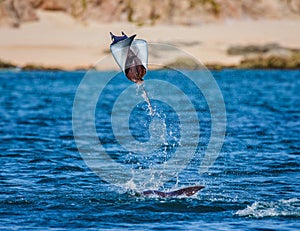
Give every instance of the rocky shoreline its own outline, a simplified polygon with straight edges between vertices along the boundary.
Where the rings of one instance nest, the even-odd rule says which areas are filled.
[[[272,44],[258,45],[232,46],[227,49],[227,54],[233,56],[237,55],[243,57],[238,64],[234,64],[228,65],[220,63],[208,63],[204,64],[205,67],[211,70],[219,70],[231,68],[240,69],[300,69],[300,49],[283,47],[275,43],[270,43]],[[53,66],[49,66],[34,64],[27,64],[23,66],[19,66],[13,63],[0,60],[0,69],[17,69],[29,71],[31,70],[54,71],[65,71],[86,70],[94,68],[92,67],[78,67],[71,69],[72,70]],[[203,65],[201,65],[194,58],[179,57],[174,61],[164,64],[164,68],[170,68],[191,70],[195,70],[203,68]]]
[[[80,22],[91,20],[104,23],[113,22],[122,22],[126,21],[140,26],[147,25],[155,25],[163,23],[182,25],[192,25],[201,23],[221,21],[229,18],[236,19],[248,18],[257,19],[276,19],[299,18],[300,10],[300,2],[297,0],[290,0],[286,1],[278,0],[256,0],[252,1],[246,0],[194,0],[176,1],[146,0],[142,1],[136,0],[128,0],[124,1],[110,0],[93,1],[81,0],[0,0],[0,25],[5,25],[17,28],[24,23],[37,21],[40,19],[37,11],[42,10],[56,12],[64,12]]]
[[[86,70],[92,68],[96,61],[106,56],[109,50],[110,39],[109,32],[117,34],[123,31],[129,35],[136,34],[138,39],[146,39],[149,44],[164,44],[182,51],[177,54],[164,51],[169,57],[154,56],[149,53],[149,61],[154,60],[167,67],[187,69],[198,69],[203,67],[202,63],[210,69],[237,68],[264,68],[299,69],[300,32],[300,2],[296,0],[287,1],[275,0],[255,0],[255,4],[248,0],[234,0],[230,1],[208,0],[169,1],[149,0],[142,1],[134,0],[123,1],[111,0],[96,1],[58,0],[0,0],[0,61],[0,68],[16,68],[24,70]],[[116,63],[110,62],[98,68],[110,70],[117,69]],[[196,62],[186,57],[194,57]]]

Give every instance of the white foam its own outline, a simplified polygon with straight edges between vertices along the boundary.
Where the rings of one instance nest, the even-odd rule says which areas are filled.
[[[284,199],[274,202],[256,202],[246,208],[242,210],[237,210],[236,215],[242,216],[246,216],[258,218],[268,217],[285,216],[293,216],[300,217],[300,199],[296,198],[293,198],[285,200]]]

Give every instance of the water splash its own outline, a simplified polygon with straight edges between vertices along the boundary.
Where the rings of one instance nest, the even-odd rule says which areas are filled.
[[[154,111],[150,101],[150,99],[146,90],[144,86],[144,83],[140,84],[137,84],[137,91],[139,94],[141,90],[142,91],[141,94],[141,95],[147,103],[149,111],[149,115],[152,116],[154,116],[155,111]]]
[[[246,208],[242,210],[238,210],[235,215],[253,217],[257,218],[270,217],[286,216],[291,217],[300,217],[300,199],[296,198],[291,198],[293,199],[281,200],[274,202],[256,202]]]

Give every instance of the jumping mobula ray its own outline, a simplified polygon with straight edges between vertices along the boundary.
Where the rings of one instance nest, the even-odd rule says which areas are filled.
[[[112,41],[110,48],[112,54],[116,62],[120,68],[125,74],[128,79],[140,85],[143,92],[142,96],[147,102],[150,113],[150,115],[155,115],[149,99],[147,92],[142,84],[144,80],[143,79],[147,71],[148,55],[148,45],[146,41],[141,39],[135,39],[136,35],[128,37],[123,31],[121,36],[115,36],[110,32],[111,37]]]
[[[143,78],[147,71],[148,52],[147,43],[145,40],[139,39],[135,39],[136,35],[133,35],[129,37],[122,31],[122,36],[115,36],[110,32],[111,37],[112,41],[110,48],[112,54],[115,60],[128,79],[138,84],[143,83]]]

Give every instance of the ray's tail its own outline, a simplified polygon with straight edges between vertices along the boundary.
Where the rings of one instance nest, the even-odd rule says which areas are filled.
[[[142,96],[147,103],[149,111],[149,114],[152,116],[154,116],[154,110],[151,104],[151,102],[147,92],[144,86],[144,83],[142,83],[138,85],[138,90],[141,90],[142,92],[141,96]]]

